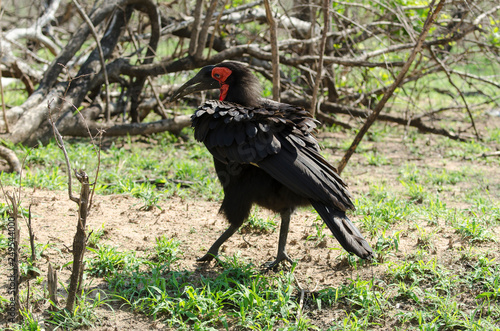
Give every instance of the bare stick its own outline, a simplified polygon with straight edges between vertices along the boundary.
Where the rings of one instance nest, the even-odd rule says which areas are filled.
[[[2,104],[3,120],[4,118],[6,132],[9,133],[10,131],[7,119],[5,103],[3,86],[2,81],[2,70],[0,70],[0,101]],[[3,11],[1,9],[1,0],[0,1],[0,19],[1,19],[3,15]],[[3,53],[1,47],[1,43],[0,45],[0,54],[2,54]],[[2,36],[2,31],[0,28],[0,40]]]
[[[316,112],[318,97],[319,86],[322,78],[323,64],[323,59],[325,51],[326,45],[327,36],[330,29],[330,21],[331,23],[330,15],[330,11],[329,9],[331,5],[329,0],[323,0],[323,6],[324,24],[321,42],[320,45],[319,55],[318,66],[312,98],[310,113],[314,117]]]
[[[68,291],[68,296],[66,305],[66,309],[72,312],[74,305],[76,296],[81,286],[81,277],[84,266],[83,260],[86,246],[87,237],[85,232],[88,209],[90,189],[89,180],[87,174],[83,171],[75,172],[75,175],[81,184],[80,196],[78,200],[79,209],[77,226],[77,230],[73,242],[73,260],[72,273],[70,277],[70,285]]]
[[[31,262],[34,263],[36,259],[36,252],[35,241],[34,243],[35,237],[33,231],[32,225],[31,210],[31,203],[29,206],[28,212],[29,210],[28,219],[28,223],[27,221],[29,235],[29,239],[31,248]]]
[[[445,0],[440,0],[435,9],[428,16],[421,33],[414,48],[407,61],[400,71],[393,84],[389,88],[368,118],[354,139],[351,145],[338,165],[338,173],[340,174],[347,164],[350,158],[354,153],[357,147],[366,133],[377,118],[383,108],[390,97],[391,97],[395,90],[401,83],[416,56],[420,52],[423,43],[434,20],[444,5]],[[435,1],[434,1],[428,6],[432,9]]]
[[[217,31],[220,21],[221,18],[224,12],[221,10],[218,15],[215,22],[213,29],[213,34],[212,32],[208,47],[208,52],[207,59],[210,59],[211,52],[214,44],[215,38],[215,32]],[[225,0],[223,4],[223,8],[225,8],[229,0]]]
[[[57,142],[58,146],[63,152],[68,170],[68,193],[71,200],[78,204],[78,213],[77,230],[73,240],[73,245],[72,249],[73,255],[73,259],[72,272],[70,278],[70,284],[68,290],[68,295],[66,305],[66,309],[72,312],[74,307],[76,297],[81,288],[83,271],[85,267],[83,260],[87,242],[86,229],[86,223],[88,214],[91,204],[91,200],[94,192],[98,171],[97,172],[92,191],[90,189],[89,177],[83,170],[75,171],[75,175],[81,185],[80,196],[77,198],[72,195],[71,182],[71,168],[69,162],[69,158],[61,136],[51,116],[50,110],[50,101],[48,105],[49,115],[49,121],[52,127],[53,132]],[[90,139],[95,147],[94,139],[89,131]],[[100,165],[100,148],[98,152],[99,161],[98,166]]]
[[[191,36],[190,40],[189,51],[188,50],[189,55],[194,56],[196,53],[201,26],[201,21],[203,2],[202,0],[197,0],[196,2],[195,9],[193,14],[194,16],[194,20],[192,28]]]
[[[54,135],[55,138],[58,146],[63,152],[65,159],[68,175],[68,195],[70,200],[79,203],[79,199],[73,196],[72,193],[72,181],[71,172],[72,172],[70,164],[68,155],[63,142],[62,137],[59,132],[55,124],[50,115],[50,109],[51,102],[48,103],[49,115],[49,121],[52,126]]]
[[[266,11],[266,17],[270,28],[271,48],[272,59],[273,77],[273,100],[280,102],[280,78],[279,59],[277,37],[277,27],[270,6],[269,0],[264,0],[264,3]]]
[[[102,68],[104,76],[106,92],[106,105],[105,109],[106,121],[110,122],[110,113],[109,109],[110,99],[109,82],[106,67],[104,55],[98,35],[92,22],[78,2],[77,0],[72,0],[76,7],[80,15],[85,21],[89,27],[93,36],[96,41]]]
[[[58,299],[57,296],[57,272],[52,266],[50,262],[49,261],[48,269],[47,282],[48,286],[49,298],[53,305],[52,305],[48,308],[53,311],[57,310]]]
[[[78,204],[79,209],[76,234],[73,239],[73,245],[72,249],[73,253],[73,259],[72,272],[70,278],[70,283],[66,305],[66,309],[72,312],[77,294],[80,288],[81,277],[84,265],[83,262],[87,239],[85,231],[90,199],[90,187],[88,175],[83,171],[75,172],[76,178],[80,181],[81,185],[80,195],[78,199],[72,195],[71,188],[71,169],[69,165],[69,158],[61,136],[50,116],[49,118],[58,146],[63,152],[68,169],[68,181],[69,179],[68,189],[69,199]]]

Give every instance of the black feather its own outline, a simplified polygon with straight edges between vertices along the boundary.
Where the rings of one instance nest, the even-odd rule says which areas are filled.
[[[226,101],[211,100],[205,103],[192,118],[196,139],[204,143],[214,157],[214,163],[225,194],[221,210],[233,227],[238,228],[248,215],[251,207],[255,203],[281,213],[285,210],[292,210],[299,206],[310,204],[314,207],[342,246],[348,251],[366,259],[373,257],[373,251],[360,232],[344,213],[354,207],[347,186],[337,173],[335,168],[321,156],[319,145],[313,134],[317,121],[313,119],[305,109],[260,98],[260,90],[257,78],[245,67],[240,64],[232,62],[224,62],[214,67],[223,66],[233,71],[226,82],[229,86]],[[210,252],[216,253],[221,243],[227,238],[223,236],[211,247]]]

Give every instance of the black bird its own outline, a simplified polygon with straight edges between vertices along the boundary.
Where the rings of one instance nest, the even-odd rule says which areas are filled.
[[[284,260],[292,262],[285,249],[291,215],[297,206],[312,205],[340,243],[344,249],[365,259],[373,258],[373,250],[344,212],[349,209],[354,210],[350,195],[344,182],[333,167],[321,156],[319,145],[313,134],[317,123],[303,108],[262,98],[260,83],[247,67],[237,62],[224,62],[202,68],[197,75],[180,87],[173,96],[173,100],[197,91],[220,88],[220,99],[207,101],[191,116],[195,139],[203,142],[213,156],[216,171],[224,190],[224,198],[220,210],[226,217],[230,224],[229,228],[218,238],[208,251],[199,261],[209,261],[218,255],[219,247],[236,232],[249,215],[252,205],[256,204],[280,213],[282,219],[276,260],[268,265],[270,269]]]

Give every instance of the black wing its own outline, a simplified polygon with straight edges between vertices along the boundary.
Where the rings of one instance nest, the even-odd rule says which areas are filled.
[[[235,162],[256,165],[294,192],[315,201],[334,206],[338,210],[354,209],[350,194],[347,190],[346,185],[338,175],[334,167],[327,162],[320,154],[318,144],[313,135],[316,123],[303,108],[267,101],[257,108],[245,107],[233,103],[211,100],[202,105],[195,113],[192,118],[196,139],[203,142],[216,159],[225,163]]]
[[[348,209],[354,209],[349,192],[334,168],[320,154],[318,144],[312,133],[316,126],[315,122],[303,108],[267,101],[257,108],[244,107],[237,104],[218,101],[208,101],[196,111],[192,118],[196,139],[203,142],[217,160],[224,163],[239,163],[252,164],[260,168],[294,192],[307,198],[314,207],[340,243],[346,250],[366,259],[373,257],[373,251],[359,231],[344,213]]]

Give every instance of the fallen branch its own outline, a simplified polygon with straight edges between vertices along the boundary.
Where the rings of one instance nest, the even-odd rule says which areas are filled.
[[[486,153],[486,152],[474,155],[473,157],[467,157],[464,159],[468,160],[472,160],[471,159],[483,157],[483,158],[490,157],[500,157],[500,151],[496,151],[494,152],[490,152]]]
[[[89,131],[93,136],[101,131],[104,137],[116,136],[137,135],[145,135],[167,131],[175,133],[179,133],[182,129],[191,125],[191,117],[187,115],[175,116],[177,117],[152,122],[142,123],[131,123],[108,126],[96,123],[89,122],[88,129],[82,125],[78,125],[77,127],[73,127],[70,125],[60,128],[61,134],[66,136],[84,137],[88,136]]]
[[[20,173],[22,168],[21,169],[21,164],[19,160],[14,152],[8,148],[0,145],[0,157],[6,160],[10,167],[13,172]]]
[[[435,134],[444,136],[454,140],[465,141],[466,139],[445,129],[441,128],[432,127],[425,124],[422,119],[424,117],[415,117],[408,119],[381,113],[376,120],[396,123],[404,126],[408,126],[416,128],[421,132]],[[329,102],[323,102],[320,106],[320,112],[318,112],[318,118],[324,122],[342,126],[349,129],[351,127],[342,122],[332,123],[332,119],[328,117],[323,117],[322,112],[327,113],[333,113],[349,115],[354,117],[367,118],[369,117],[371,113],[357,108]],[[301,99],[291,99],[283,99],[284,102],[304,107],[308,107],[309,103],[307,100]]]

